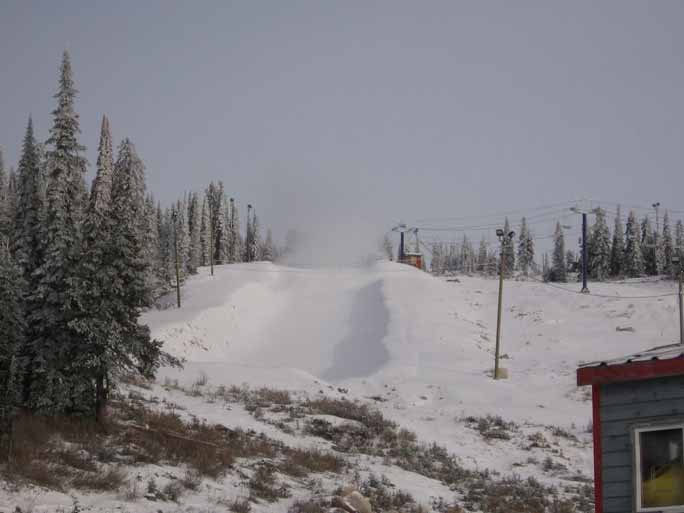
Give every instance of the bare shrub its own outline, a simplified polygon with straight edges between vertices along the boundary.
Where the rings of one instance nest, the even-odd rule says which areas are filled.
[[[296,477],[303,477],[307,476],[309,472],[322,472],[341,473],[344,469],[346,465],[343,459],[331,453],[325,453],[315,449],[287,449],[285,452],[285,459],[279,466],[279,470],[284,473]]]
[[[273,503],[279,499],[289,497],[289,490],[283,485],[278,486],[275,474],[275,468],[271,465],[266,463],[262,463],[257,466],[256,470],[248,483],[251,500],[263,499]]]
[[[96,491],[114,491],[122,488],[126,480],[126,474],[120,467],[110,467],[104,470],[92,472],[82,472],[76,475],[70,482],[71,486],[78,489],[84,489]]]
[[[248,499],[242,498],[236,498],[228,504],[228,508],[231,512],[236,513],[250,513],[252,508],[250,503]]]
[[[324,508],[322,504],[317,501],[313,499],[308,499],[310,500],[304,501],[297,500],[293,503],[288,510],[288,513],[325,513],[329,510]]]

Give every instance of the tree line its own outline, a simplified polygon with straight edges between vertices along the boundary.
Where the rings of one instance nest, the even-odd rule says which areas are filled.
[[[263,240],[256,214],[248,218],[244,238],[240,235],[236,200],[228,200],[221,184],[210,183],[203,195],[191,192],[164,209],[146,190],[145,167],[132,141],[124,137],[115,152],[108,117],[102,119],[95,177],[88,192],[85,176],[88,167],[80,141],[80,122],[75,107],[76,92],[69,53],[64,51],[49,136],[45,143],[37,142],[31,117],[26,127],[17,170],[6,173],[0,152],[0,419],[7,421],[18,409],[44,415],[86,415],[101,419],[119,375],[131,372],[150,378],[161,365],[180,365],[177,360],[162,350],[162,342],[151,338],[149,328],[139,322],[139,315],[175,284],[176,246],[182,279],[197,272],[199,266],[274,258],[275,254],[270,232]]]
[[[664,213],[662,224],[654,227],[648,214],[639,220],[634,210],[630,210],[624,225],[619,205],[615,216],[612,235],[606,219],[606,211],[600,207],[593,211],[594,221],[588,229],[587,240],[587,271],[590,278],[597,281],[601,281],[611,278],[635,278],[645,276],[674,276],[679,270],[673,262],[673,256],[678,255],[684,243],[684,224],[678,219],[673,229],[668,210]],[[551,281],[567,281],[569,272],[582,267],[582,251],[578,251],[577,256],[571,251],[566,251],[562,226],[558,222],[554,234],[554,246],[551,262],[544,266],[544,277]]]
[[[668,210],[664,214],[661,225],[654,227],[648,215],[639,220],[634,210],[630,211],[624,226],[620,208],[618,205],[612,233],[607,222],[605,209],[599,208],[592,211],[593,222],[587,230],[587,270],[590,278],[597,281],[613,278],[634,278],[644,276],[673,276],[677,271],[672,262],[672,257],[679,253],[684,243],[684,226],[680,219],[672,226]],[[506,274],[510,276],[516,271],[524,275],[539,274],[547,281],[564,282],[582,267],[581,237],[577,242],[577,251],[567,248],[563,226],[557,221],[554,232],[552,255],[542,254],[540,266],[535,259],[535,238],[524,216],[522,217],[514,240],[503,239],[500,244],[490,245],[483,236],[477,250],[466,234],[460,243],[434,243],[431,247],[431,271],[436,274],[455,272],[487,274],[493,275],[499,272],[502,251]],[[504,233],[509,233],[512,228],[507,217],[504,222]]]

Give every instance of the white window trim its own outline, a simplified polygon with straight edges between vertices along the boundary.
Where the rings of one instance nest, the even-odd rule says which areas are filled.
[[[684,513],[684,504],[680,505],[664,507],[641,507],[642,499],[641,459],[640,436],[641,433],[676,429],[682,430],[682,441],[684,449],[684,422],[670,424],[655,424],[634,429],[633,443],[634,457],[634,474],[635,478],[634,482],[635,490],[635,509],[636,513],[647,513],[651,512],[656,513]]]

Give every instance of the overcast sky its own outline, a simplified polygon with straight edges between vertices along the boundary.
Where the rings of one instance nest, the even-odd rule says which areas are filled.
[[[149,188],[163,203],[218,178],[242,204],[253,201],[264,224],[273,226],[281,238],[286,228],[314,221],[320,231],[342,237],[343,232],[381,233],[398,220],[471,215],[550,204],[585,196],[643,206],[658,200],[665,206],[682,210],[684,147],[684,1],[521,2],[399,1],[196,1],[44,2],[4,0],[0,5],[0,79],[0,140],[8,165],[15,165],[28,114],[32,114],[40,140],[47,138],[62,49],[71,51],[78,94],[77,105],[89,161],[94,165],[101,114],[109,115],[116,140],[130,136],[147,166]],[[551,233],[551,223],[538,230]]]

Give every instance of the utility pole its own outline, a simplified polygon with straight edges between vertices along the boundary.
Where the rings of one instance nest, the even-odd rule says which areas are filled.
[[[245,243],[245,258],[246,262],[251,262],[251,251],[250,247],[251,241],[251,225],[250,221],[252,205],[248,203],[247,210],[246,232]]]
[[[176,278],[177,304],[178,308],[181,308],[180,280],[180,267],[178,251],[177,238],[177,224],[178,214],[175,209],[172,214],[172,218],[174,226],[174,250],[175,256]]]
[[[587,284],[587,265],[588,261],[587,240],[587,215],[590,213],[595,214],[598,209],[581,208],[577,207],[573,207],[569,209],[575,213],[582,215],[582,287],[581,293],[590,293]]]
[[[500,379],[499,372],[500,337],[501,334],[502,314],[502,302],[503,286],[505,270],[505,248],[507,243],[510,243],[515,235],[514,230],[506,234],[503,229],[497,229],[496,233],[501,242],[500,259],[499,287],[498,300],[497,326],[496,337],[494,372],[494,379]]]
[[[680,337],[680,345],[684,345],[684,303],[683,280],[683,275],[684,271],[681,266],[681,259],[679,255],[674,255],[671,260],[672,264],[678,268],[678,297],[679,315]]]
[[[405,240],[404,235],[406,231],[408,231],[406,224],[400,222],[391,230],[400,233],[400,242],[398,254],[397,262],[402,263],[405,261]]]
[[[230,216],[229,233],[230,235],[229,240],[231,245],[229,249],[229,263],[235,263],[236,257],[235,259],[237,241],[235,238],[235,232],[234,228],[235,224],[234,213],[235,215],[234,204],[234,198],[230,197]]]
[[[656,219],[656,228],[654,236],[654,256],[656,271],[657,276],[661,272],[660,265],[661,255],[659,249],[659,245],[658,241],[659,235],[659,212],[660,202],[656,202],[651,205],[655,209]]]
[[[214,240],[213,221],[213,217],[210,212],[209,221],[210,236],[209,240],[210,252],[209,250],[210,268],[211,276],[215,275],[214,274],[214,255],[213,246]]]

